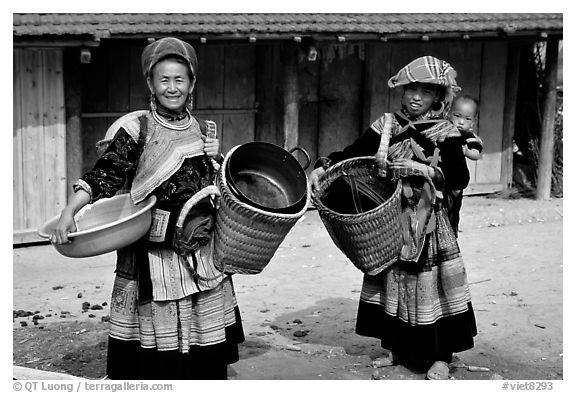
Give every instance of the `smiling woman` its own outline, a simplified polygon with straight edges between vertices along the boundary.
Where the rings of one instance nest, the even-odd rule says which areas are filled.
[[[116,121],[99,144],[102,155],[91,170],[84,174],[74,187],[75,193],[70,202],[64,209],[52,234],[52,243],[61,244],[69,242],[68,234],[77,230],[73,216],[85,205],[127,190],[136,205],[151,195],[158,199],[151,212],[152,224],[147,234],[133,244],[118,251],[115,279],[110,307],[110,331],[108,345],[107,374],[110,379],[227,379],[227,364],[238,361],[238,344],[244,340],[242,324],[231,277],[216,270],[212,259],[211,242],[215,218],[215,200],[207,191],[214,189],[215,170],[213,160],[220,157],[218,140],[214,134],[208,135],[214,124],[198,120],[191,115],[192,97],[198,65],[195,48],[179,39],[167,37],[148,45],[142,53],[142,71],[151,93],[149,110],[133,112]],[[189,201],[198,199],[197,203],[185,213],[183,208]]]
[[[159,61],[154,67],[152,72],[147,79],[147,83],[150,91],[164,108],[177,112],[181,112],[186,107],[186,101],[190,99],[194,86],[194,78],[191,70],[181,58],[171,56]]]
[[[426,83],[414,82],[404,87],[404,94],[402,98],[402,105],[411,116],[416,117],[425,114],[434,104],[438,104],[440,100],[440,90],[437,85]]]
[[[389,179],[401,183],[401,210],[398,217],[402,232],[402,247],[394,265],[375,275],[364,274],[356,327],[357,334],[380,339],[382,347],[390,351],[389,355],[375,360],[374,367],[390,366],[413,358],[430,363],[427,379],[449,379],[449,366],[453,353],[471,348],[477,332],[465,270],[456,238],[442,204],[442,191],[466,188],[469,178],[459,131],[443,117],[449,109],[455,92],[459,90],[455,80],[456,72],[447,62],[431,56],[425,56],[414,60],[389,79],[389,88],[403,87],[402,109],[395,113],[386,113],[375,121],[354,143],[343,150],[331,153],[327,158],[318,162],[318,167],[309,175],[313,188],[317,189],[326,167],[348,159],[377,154],[382,143],[386,144]],[[381,247],[390,247],[390,242]]]

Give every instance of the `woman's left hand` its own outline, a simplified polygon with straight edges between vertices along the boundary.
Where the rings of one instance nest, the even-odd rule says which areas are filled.
[[[216,138],[212,138],[204,137],[204,151],[208,157],[212,158],[216,158],[219,154],[220,147],[219,144],[219,140]]]
[[[403,171],[412,174],[418,174],[428,176],[429,174],[428,165],[413,160],[407,159],[398,159],[393,161],[389,164],[389,168],[396,170]]]

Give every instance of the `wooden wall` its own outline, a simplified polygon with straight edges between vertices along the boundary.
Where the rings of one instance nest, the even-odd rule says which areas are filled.
[[[59,213],[66,203],[66,130],[65,126],[62,60],[62,50],[14,49],[13,56],[13,241],[17,244],[40,240],[36,233],[37,228],[48,219]]]
[[[256,95],[256,50],[254,45],[224,45],[204,45],[197,48],[199,64],[194,100],[195,115],[201,119],[216,121],[223,149],[226,151],[232,147],[255,139]],[[104,135],[109,125],[123,113],[148,108],[149,94],[141,69],[141,54],[145,44],[136,45],[131,42],[107,43],[92,50],[92,63],[80,67],[83,104],[82,108],[83,162],[83,172],[89,169],[97,158],[94,146]]]
[[[475,131],[482,138],[484,145],[483,158],[476,162],[467,160],[471,177],[470,185],[464,193],[469,194],[487,193],[502,190],[508,183],[511,172],[503,170],[503,166],[510,166],[513,129],[513,118],[505,123],[505,109],[507,74],[514,76],[514,68],[508,67],[508,59],[509,43],[504,41],[443,41],[439,42],[378,43],[369,44],[367,50],[368,55],[365,68],[365,102],[364,125],[368,124],[385,111],[394,111],[400,108],[402,89],[388,89],[387,84],[388,78],[413,59],[426,55],[431,55],[448,61],[458,72],[457,80],[462,92],[478,98],[480,102],[480,110],[479,119]],[[511,99],[507,105],[515,105],[515,99]]]
[[[387,81],[390,76],[414,58],[429,54],[449,61],[458,72],[458,81],[464,92],[479,98],[481,106],[477,132],[485,143],[483,159],[477,162],[467,161],[472,178],[468,193],[492,192],[502,189],[506,183],[502,178],[502,164],[510,165],[501,152],[508,154],[508,146],[511,142],[503,130],[508,43],[503,41],[440,41],[436,42],[418,42],[351,44],[321,44],[319,48],[321,57],[316,61],[308,61],[301,53],[298,63],[299,114],[297,139],[299,145],[309,152],[313,160],[334,150],[342,148],[351,142],[374,120],[384,112],[398,110],[402,89],[388,89]],[[217,122],[224,152],[238,144],[254,140],[261,140],[284,145],[283,104],[283,52],[286,44],[270,43],[266,44],[207,44],[198,46],[199,70],[195,95],[195,111],[198,118],[210,119]],[[94,146],[118,114],[147,107],[148,93],[140,71],[140,54],[144,45],[126,42],[106,45],[93,50],[92,64],[82,66],[83,110],[83,170],[87,170],[96,158]],[[99,113],[109,113],[110,117],[94,115]]]
[[[255,140],[256,88],[256,46],[247,44],[241,45],[207,45],[198,47],[199,69],[197,78],[196,97],[194,107],[199,118],[211,120],[217,122],[222,148],[226,151],[237,145]]]
[[[80,73],[79,78],[80,82],[78,87],[82,98],[81,113],[82,157],[82,174],[90,169],[97,158],[95,144],[104,137],[107,129],[117,118],[126,113],[147,107],[149,98],[147,86],[142,75],[140,56],[146,42],[137,44],[129,42],[104,45],[91,49],[92,56],[90,64],[82,64],[75,70]],[[67,78],[78,77],[68,74]],[[78,58],[69,60],[79,62]]]
[[[464,92],[480,98],[480,115],[477,132],[484,141],[484,158],[477,162],[468,161],[472,180],[466,194],[500,191],[511,179],[511,149],[514,121],[515,92],[506,90],[515,89],[518,65],[513,44],[506,41],[461,41],[319,44],[320,56],[316,61],[308,61],[304,52],[297,53],[298,128],[295,140],[310,153],[312,160],[349,144],[381,114],[399,109],[401,89],[392,90],[387,87],[388,77],[416,57],[429,54],[449,61],[458,72],[458,81]],[[65,49],[63,78],[63,50],[14,49],[14,133],[13,137],[14,167],[14,236],[23,241],[47,218],[58,213],[65,203],[72,182],[92,166],[96,158],[95,143],[102,138],[110,124],[124,113],[148,107],[149,94],[141,70],[141,53],[146,41],[103,41],[99,47],[91,48],[92,58],[90,64],[80,64],[78,48]],[[197,49],[200,64],[194,100],[196,116],[217,121],[223,152],[236,145],[255,140],[267,141],[282,146],[285,140],[284,96],[286,43],[224,43],[199,45]],[[65,118],[64,99],[67,113]]]

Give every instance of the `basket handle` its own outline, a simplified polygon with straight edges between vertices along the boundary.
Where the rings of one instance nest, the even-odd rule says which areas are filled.
[[[199,191],[195,194],[185,203],[180,212],[176,225],[176,231],[181,230],[183,226],[186,217],[191,209],[200,201],[209,196],[216,197],[220,197],[221,195],[219,188],[215,185],[211,185],[206,187]],[[225,273],[221,273],[214,277],[205,277],[200,275],[195,268],[188,263],[187,266],[191,273],[194,277],[203,281],[211,281],[222,277]]]
[[[378,176],[382,177],[386,177],[387,169],[387,163],[389,144],[391,134],[392,122],[392,113],[385,113],[384,118],[384,127],[381,134],[380,144],[377,152],[375,156],[377,163],[377,172]]]
[[[211,185],[206,187],[199,191],[195,194],[185,203],[180,212],[176,225],[177,228],[182,228],[186,217],[193,206],[206,197],[211,196],[221,196],[220,192],[217,186]]]
[[[311,159],[309,155],[305,149],[301,147],[297,146],[289,150],[289,151],[291,154],[295,152],[293,151],[301,151],[304,155],[306,159],[306,164],[302,166],[305,171],[311,164]]]
[[[353,203],[357,214],[363,213],[363,209],[361,201],[358,190],[358,187],[356,181],[353,176],[347,175],[349,174],[344,173],[343,175],[349,182],[351,189]]]

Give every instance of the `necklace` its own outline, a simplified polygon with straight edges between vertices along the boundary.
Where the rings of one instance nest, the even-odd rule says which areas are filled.
[[[164,127],[169,129],[174,130],[180,131],[188,129],[192,124],[192,116],[188,108],[186,108],[186,111],[188,115],[188,121],[184,124],[179,125],[170,123],[160,117],[155,109],[152,110],[152,115],[155,121],[157,122]]]

